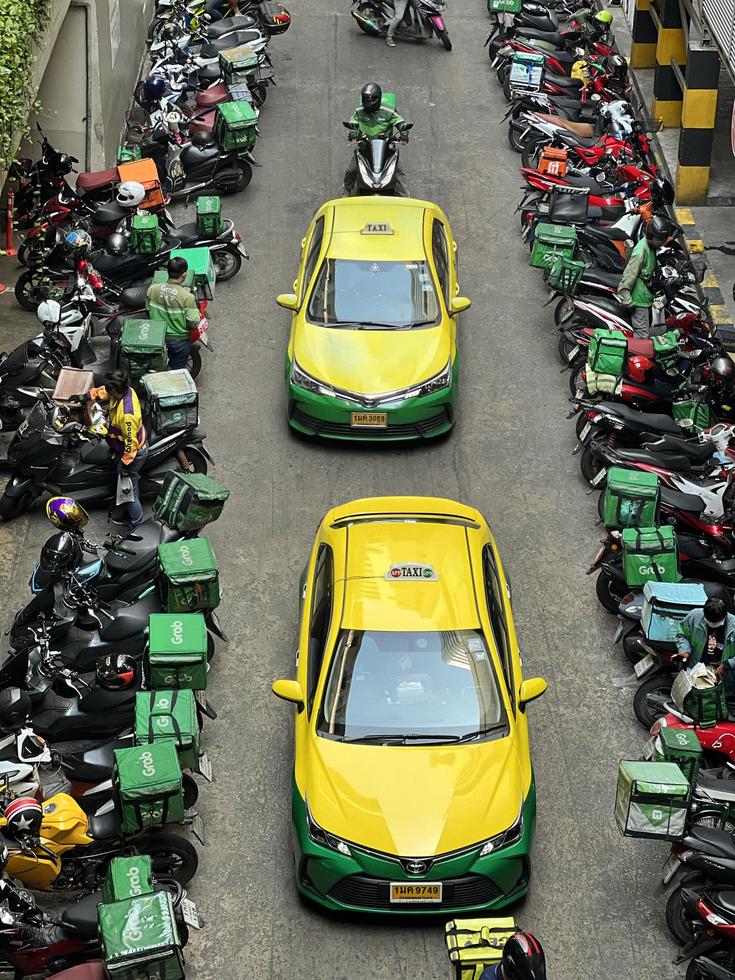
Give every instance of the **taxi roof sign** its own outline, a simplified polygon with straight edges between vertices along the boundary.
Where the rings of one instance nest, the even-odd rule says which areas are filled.
[[[438,581],[438,574],[432,565],[417,563],[398,563],[390,566],[385,575],[385,579],[391,581],[420,581],[425,582],[434,581]]]
[[[393,235],[394,231],[390,224],[385,223],[367,222],[361,230],[361,234],[366,235]]]

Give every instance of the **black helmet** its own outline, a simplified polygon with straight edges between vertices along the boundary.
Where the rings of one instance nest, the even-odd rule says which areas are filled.
[[[382,101],[382,89],[378,84],[370,82],[364,86],[361,93],[361,100],[363,108],[368,112],[375,112],[380,108]]]
[[[121,395],[130,387],[130,380],[126,371],[122,369],[116,369],[105,374],[105,386],[111,393]]]
[[[537,939],[529,933],[520,931],[506,941],[503,951],[502,960],[502,967],[505,980],[546,980],[545,957],[541,946]]]
[[[130,687],[135,679],[136,667],[135,660],[131,655],[120,654],[111,655],[98,659],[96,663],[96,677],[98,686],[111,690],[117,690]]]
[[[658,206],[671,206],[675,198],[675,192],[671,183],[668,179],[661,177],[657,177],[650,185],[652,201]]]
[[[191,145],[199,149],[202,149],[212,144],[213,141],[211,135],[205,132],[196,132],[191,139]]]
[[[703,610],[705,620],[708,626],[713,627],[719,627],[725,623],[727,616],[727,607],[723,599],[718,597],[711,597],[705,602]]]
[[[628,64],[625,58],[619,55],[613,55],[607,59],[607,73],[613,78],[619,81],[623,81],[627,79],[628,73]]]
[[[115,255],[124,255],[127,250],[127,240],[124,234],[118,232],[111,235],[107,238],[105,247],[108,254]]]
[[[646,237],[649,243],[655,247],[659,247],[665,244],[668,239],[674,235],[676,230],[672,222],[664,216],[655,214],[646,227]]]
[[[41,548],[40,565],[41,570],[52,575],[69,571],[81,564],[82,558],[82,549],[77,537],[70,532],[64,531],[52,535]]]
[[[7,729],[19,727],[25,723],[31,711],[31,702],[27,693],[16,687],[10,687],[0,691],[0,727]]]
[[[735,375],[735,365],[729,356],[722,354],[715,358],[711,365],[710,374],[711,379],[717,382],[731,384]]]

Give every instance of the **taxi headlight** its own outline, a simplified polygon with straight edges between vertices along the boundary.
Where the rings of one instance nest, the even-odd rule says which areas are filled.
[[[416,386],[407,390],[404,396],[405,398],[424,397],[446,388],[450,387],[452,379],[451,359],[444,369],[436,375]]]
[[[346,842],[335,836],[327,832],[317,824],[310,812],[307,801],[306,806],[307,827],[310,839],[322,846],[326,847],[348,857],[352,857],[351,852]]]
[[[301,369],[294,359],[291,366],[290,379],[291,384],[314,393],[336,397],[335,391],[331,388]]]
[[[518,842],[521,838],[523,834],[523,811],[522,806],[517,820],[505,831],[487,840],[483,845],[479,856],[482,857],[486,856],[501,848],[509,846]]]

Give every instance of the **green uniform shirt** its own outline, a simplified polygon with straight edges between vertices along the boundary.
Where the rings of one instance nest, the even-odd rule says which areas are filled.
[[[390,137],[392,129],[405,121],[397,112],[385,106],[381,106],[376,112],[368,112],[362,108],[358,108],[353,114],[349,122],[354,125],[358,126],[361,134],[369,138],[377,138],[386,134]]]
[[[179,340],[189,336],[189,332],[200,322],[201,315],[194,296],[190,290],[178,283],[170,280],[164,283],[155,283],[148,289],[146,305],[151,319],[163,321],[166,325],[166,337]]]
[[[642,308],[650,308],[653,304],[653,295],[647,285],[656,264],[656,256],[648,241],[644,238],[633,248],[620,281],[617,292],[619,298],[626,305],[630,305]]]

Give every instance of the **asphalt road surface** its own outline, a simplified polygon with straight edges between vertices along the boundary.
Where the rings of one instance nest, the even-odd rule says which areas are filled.
[[[290,776],[292,764],[292,709],[270,693],[272,679],[294,674],[298,579],[317,523],[330,506],[358,497],[379,494],[426,494],[453,497],[476,506],[489,518],[513,582],[515,615],[527,676],[541,674],[549,680],[549,693],[529,708],[538,793],[538,819],[530,894],[514,914],[543,940],[552,980],[672,980],[685,972],[674,966],[657,885],[666,845],[624,840],[613,822],[616,762],[640,755],[645,735],[632,716],[632,693],[611,683],[631,670],[610,646],[615,622],[598,605],[586,570],[597,545],[595,498],[586,495],[573,448],[566,375],[559,374],[554,326],[539,273],[529,269],[514,210],[520,195],[519,158],[507,146],[503,99],[483,47],[488,22],[484,0],[450,4],[446,15],[455,50],[447,54],[436,40],[422,46],[401,44],[394,50],[358,31],[346,0],[293,1],[291,30],[272,44],[278,85],[268,96],[255,155],[261,165],[246,193],[224,201],[225,214],[235,219],[253,258],[236,280],[219,288],[211,312],[211,337],[217,353],[206,358],[201,381],[201,416],[220,479],[233,491],[222,518],[207,531],[220,562],[225,598],[219,614],[232,639],[214,662],[209,695],[221,714],[203,735],[218,778],[199,797],[209,839],[191,892],[207,922],[187,949],[188,974],[198,980],[354,980],[445,980],[449,975],[441,923],[337,921],[301,904],[294,888],[290,842]],[[460,420],[450,438],[437,445],[382,449],[308,444],[292,438],[286,427],[283,370],[289,316],[274,305],[275,294],[290,290],[303,237],[314,209],[339,193],[349,150],[341,124],[353,110],[360,87],[370,79],[397,93],[399,111],[416,125],[402,159],[411,193],[444,207],[459,243],[461,292],[474,302],[460,323]],[[0,582],[10,614],[26,593],[28,573],[49,528],[40,512],[0,529]],[[3,341],[32,332],[34,321],[22,313],[9,331],[10,296],[3,298]]]

